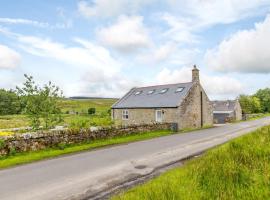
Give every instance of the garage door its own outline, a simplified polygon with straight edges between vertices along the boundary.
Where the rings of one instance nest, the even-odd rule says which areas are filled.
[[[214,122],[220,124],[226,123],[226,120],[229,116],[229,114],[225,113],[215,113],[214,116]]]

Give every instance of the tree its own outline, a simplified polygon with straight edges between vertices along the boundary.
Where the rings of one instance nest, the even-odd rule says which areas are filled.
[[[10,90],[9,91],[2,89],[0,89],[0,115],[4,115],[19,114],[21,110],[21,106],[20,101],[18,96],[14,91]]]
[[[50,82],[42,87],[42,88],[37,85],[34,81],[32,76],[24,75],[26,79],[25,83],[24,83],[22,88],[17,86],[17,93],[21,98],[22,102],[25,106],[24,111],[29,117],[31,122],[31,126],[35,129],[39,129],[43,123],[45,129],[51,128],[62,120],[61,115],[61,111],[58,105],[58,102],[62,96],[62,92],[58,87],[54,85]]]
[[[258,97],[245,95],[240,95],[239,98],[239,102],[240,102],[243,113],[247,114],[254,113],[258,113],[262,111],[261,102],[260,104],[260,99],[256,98]]]
[[[263,113],[264,112],[270,112],[270,88],[264,88],[266,89],[262,89],[258,90],[254,96],[255,96],[259,99],[261,103]]]

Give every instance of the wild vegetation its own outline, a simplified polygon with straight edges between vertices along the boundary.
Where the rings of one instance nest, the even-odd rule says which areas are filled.
[[[16,91],[0,89],[0,129],[14,128],[31,126],[35,129],[39,129],[41,128],[46,129],[51,128],[57,125],[67,126],[73,128],[84,128],[92,126],[108,126],[112,124],[110,113],[110,107],[117,99],[87,99],[77,100],[63,98],[61,90],[50,82],[42,87],[39,86],[34,82],[33,77],[25,75],[26,80],[21,88],[17,87]]]
[[[257,91],[254,95],[240,95],[239,97],[239,101],[240,103],[244,114],[257,113],[269,113],[270,111],[270,88],[264,88],[266,89],[261,89]]]
[[[50,82],[42,87],[39,87],[34,81],[32,76],[25,75],[26,80],[24,83],[22,88],[17,87],[17,93],[21,102],[23,112],[29,119],[32,128],[36,130],[40,128],[43,124],[43,129],[53,128],[54,126],[62,121],[61,115],[61,111],[58,105],[59,100],[62,96],[62,93],[58,87],[54,85]]]
[[[269,199],[270,193],[270,145],[270,125],[252,133],[234,140],[217,148],[209,151],[199,158],[189,161],[182,167],[171,170],[157,178],[154,179],[145,184],[139,186],[124,193],[118,195],[112,198],[114,200],[149,200],[153,199],[166,200],[179,199],[188,200],[215,199],[230,200]]]

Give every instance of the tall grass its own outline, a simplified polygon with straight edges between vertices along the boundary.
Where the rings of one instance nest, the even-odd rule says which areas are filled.
[[[234,140],[226,144],[209,151],[203,156],[188,162],[184,167],[174,169],[147,183],[130,190],[127,192],[114,197],[113,200],[194,200],[198,199],[207,200],[211,199],[228,200],[240,199],[247,200],[251,199],[255,200],[266,199],[270,199],[270,125],[240,138]]]

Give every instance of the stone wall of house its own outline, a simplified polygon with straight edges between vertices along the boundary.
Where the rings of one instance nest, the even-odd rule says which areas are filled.
[[[203,126],[209,126],[213,125],[213,109],[212,105],[205,92],[199,83],[194,83],[187,97],[182,102],[180,107],[176,108],[157,108],[141,109],[137,108],[131,109],[112,109],[112,118],[118,123],[123,125],[142,124],[150,124],[156,122],[156,110],[162,110],[162,115],[163,121],[161,122],[168,123],[178,123],[178,129],[193,128],[197,128],[201,127],[201,99],[200,94],[202,91],[203,103]],[[122,119],[122,110],[128,110],[129,114],[129,119]]]
[[[87,129],[79,131],[67,130],[40,132],[33,133],[17,134],[10,136],[0,137],[0,155],[7,155],[13,152],[19,152],[34,151],[44,149],[50,147],[58,147],[62,145],[80,143],[92,141],[97,139],[101,139],[112,138],[116,136],[132,135],[132,134],[140,132],[145,132],[157,130],[167,130],[171,128],[171,124],[167,123],[161,124],[153,124],[137,125],[122,127],[118,127],[104,128],[93,131]]]
[[[203,111],[203,126],[209,126],[213,125],[213,109],[210,101],[205,92],[199,83],[198,82],[193,85],[187,97],[185,98],[180,107],[180,118],[178,123],[178,127],[181,129],[190,128],[197,128],[201,127],[201,91],[202,93],[202,97],[203,103],[202,101]]]
[[[175,123],[178,118],[179,114],[177,108],[150,108],[148,109],[114,109],[112,112],[113,118],[116,122],[117,123],[121,125],[130,125],[149,124],[156,123],[156,110],[162,110],[162,116],[163,120],[162,123]],[[127,119],[122,119],[122,111],[124,110],[128,110],[129,114],[129,118]]]
[[[240,104],[238,100],[236,100],[235,107],[235,120],[238,121],[242,120],[242,109]]]

